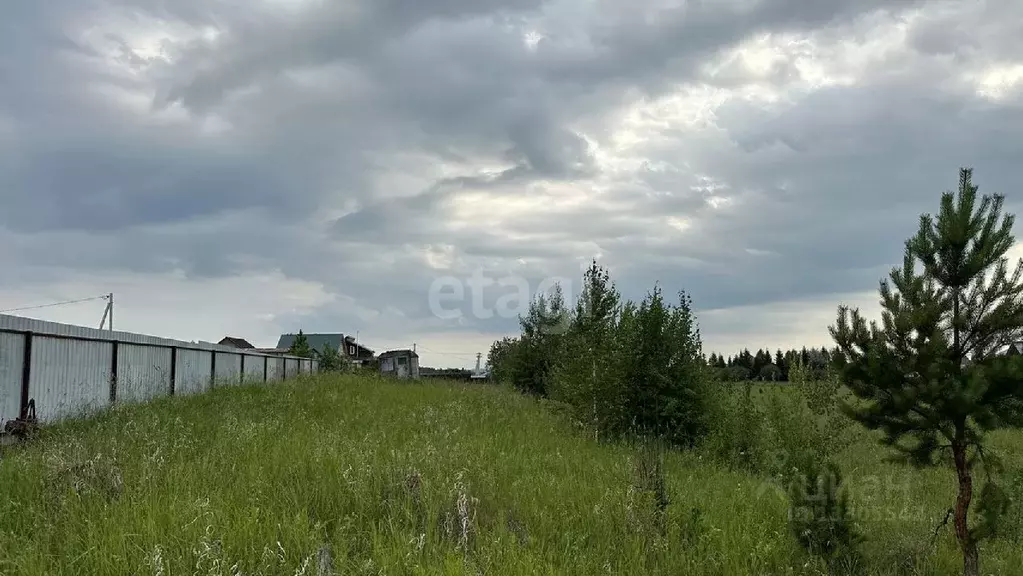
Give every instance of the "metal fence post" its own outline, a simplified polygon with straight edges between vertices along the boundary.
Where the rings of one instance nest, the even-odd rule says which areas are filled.
[[[109,396],[111,404],[116,403],[118,372],[118,358],[119,342],[115,340],[111,341],[112,347],[111,370],[111,376]]]
[[[176,378],[177,349],[178,347],[171,347],[170,381],[170,396],[175,396]]]
[[[32,350],[33,334],[29,332],[24,333],[23,358],[22,375],[21,390],[19,412],[19,418],[27,413],[30,397],[30,388]]]

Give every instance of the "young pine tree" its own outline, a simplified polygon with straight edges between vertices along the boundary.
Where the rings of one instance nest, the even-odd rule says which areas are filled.
[[[300,329],[296,337],[293,341],[289,349],[289,354],[301,357],[311,357],[312,353],[312,349],[311,349],[307,339],[302,330]]]
[[[906,242],[903,269],[893,268],[889,281],[881,281],[882,325],[868,324],[858,311],[839,306],[837,325],[829,329],[840,349],[838,362],[844,382],[861,402],[847,406],[848,414],[869,428],[884,431],[884,441],[916,465],[934,465],[937,460],[953,464],[959,484],[954,510],[955,533],[964,557],[964,576],[979,574],[978,541],[992,534],[1005,498],[989,476],[978,502],[980,520],[972,529],[967,521],[974,494],[975,465],[979,462],[989,472],[993,464],[986,449],[985,433],[998,428],[1023,427],[1023,366],[1019,356],[1006,358],[1000,351],[1023,334],[1023,259],[1010,275],[1006,255],[1015,242],[1012,232],[1014,215],[1002,215],[1003,195],[978,197],[970,169],[961,169],[958,194],[943,193],[938,218],[922,215],[918,233]]]

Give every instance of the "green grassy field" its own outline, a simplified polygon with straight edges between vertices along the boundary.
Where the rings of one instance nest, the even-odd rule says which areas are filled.
[[[327,549],[336,574],[826,574],[822,564],[804,554],[787,529],[787,502],[763,478],[727,470],[696,453],[669,453],[665,467],[670,502],[663,525],[654,521],[651,502],[633,489],[636,449],[624,444],[601,444],[576,429],[549,406],[503,389],[477,385],[407,384],[353,376],[316,376],[281,385],[220,389],[200,397],[163,399],[144,406],[120,407],[91,420],[53,426],[34,444],[7,450],[0,465],[0,575],[139,574],[315,574]],[[933,547],[930,538],[954,497],[954,477],[946,470],[915,471],[882,462],[885,452],[866,437],[840,454],[858,525],[866,537],[864,574],[955,574],[962,564],[949,526],[940,531]],[[1007,538],[982,545],[982,568],[985,574],[1023,574],[1023,546]],[[1020,466],[1021,435],[999,434],[994,443],[1011,465]]]

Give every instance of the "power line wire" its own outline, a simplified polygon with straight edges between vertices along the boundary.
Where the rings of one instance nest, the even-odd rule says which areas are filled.
[[[459,352],[446,352],[442,351],[434,350],[430,348],[423,346],[421,344],[417,346],[423,350],[429,352],[438,354],[455,355],[468,355],[475,356],[476,352],[469,352],[465,353]]]
[[[434,354],[444,355],[458,357],[464,359],[475,360],[476,356],[476,352],[466,353],[444,352],[431,349],[418,344],[418,348],[426,352]]]
[[[108,298],[108,295],[103,295],[101,296],[93,297],[75,300],[66,301],[40,305],[0,310],[0,313],[4,313],[36,309],[64,305],[72,304]]]

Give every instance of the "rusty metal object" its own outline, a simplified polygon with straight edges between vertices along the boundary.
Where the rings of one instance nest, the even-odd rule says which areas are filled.
[[[35,406],[34,399],[30,399],[27,405],[17,419],[8,421],[4,424],[3,433],[11,437],[22,440],[27,440],[33,438],[39,430],[39,426]]]

